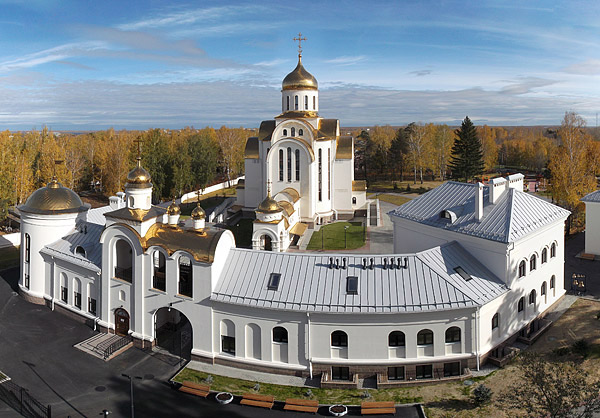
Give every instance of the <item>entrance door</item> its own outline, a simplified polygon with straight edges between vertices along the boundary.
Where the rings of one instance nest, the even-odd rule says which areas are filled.
[[[129,321],[130,317],[127,311],[121,308],[120,308],[115,311],[115,332],[117,335],[126,336],[128,335],[129,327]]]

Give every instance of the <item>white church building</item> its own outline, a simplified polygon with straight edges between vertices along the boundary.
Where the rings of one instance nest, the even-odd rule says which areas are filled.
[[[354,138],[350,136],[341,136],[339,120],[321,118],[318,113],[319,109],[318,81],[304,68],[300,49],[296,68],[285,77],[282,83],[282,112],[272,120],[263,121],[260,125],[258,137],[252,137],[247,140],[245,151],[245,183],[237,187],[237,204],[245,212],[256,212],[252,241],[253,248],[284,252],[293,241],[303,234],[308,227],[337,220],[353,218],[356,210],[363,209],[367,211],[371,208],[366,198],[366,182],[354,180]]]
[[[491,357],[501,357],[502,348],[518,337],[529,338],[538,330],[540,319],[564,294],[564,222],[569,212],[522,191],[522,175],[493,180],[489,185],[448,182],[389,213],[394,223],[394,254],[293,253],[236,248],[232,232],[206,224],[199,204],[186,224],[179,223],[180,209],[173,203],[167,210],[151,205],[152,176],[139,164],[129,173],[124,193],[110,199],[110,205],[92,210],[71,190],[54,180],[32,194],[20,208],[22,233],[20,292],[26,299],[72,315],[107,332],[131,336],[139,347],[155,346],[164,327],[189,323],[191,331],[190,357],[201,361],[275,373],[320,376],[323,386],[356,387],[358,377],[376,376],[379,387],[464,375]],[[259,208],[256,230],[281,220],[268,217],[284,208],[290,228],[300,222],[323,222],[348,214],[364,203],[364,192],[352,192],[352,141],[340,139],[338,122],[319,119],[316,80],[313,87],[284,83],[282,116],[262,127],[259,139],[250,141],[246,151],[246,185],[240,198],[246,208]],[[260,200],[276,200],[271,214]],[[273,198],[269,197],[267,182],[272,182]],[[317,190],[307,186],[316,180]],[[304,72],[300,62],[295,72]]]

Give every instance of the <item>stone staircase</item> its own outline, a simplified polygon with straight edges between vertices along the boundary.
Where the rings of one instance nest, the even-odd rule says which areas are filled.
[[[76,348],[102,360],[107,361],[131,347],[133,343],[130,338],[113,334],[101,333],[97,333],[91,337],[73,346]],[[114,343],[122,346],[108,357],[107,358],[105,353]]]

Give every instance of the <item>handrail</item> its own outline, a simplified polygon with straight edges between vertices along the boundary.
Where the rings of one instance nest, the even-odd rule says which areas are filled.
[[[108,358],[117,351],[122,348],[129,344],[129,343],[133,341],[133,339],[131,335],[127,335],[129,336],[123,336],[121,337],[117,340],[109,345],[108,347],[103,350],[103,357],[105,360]]]

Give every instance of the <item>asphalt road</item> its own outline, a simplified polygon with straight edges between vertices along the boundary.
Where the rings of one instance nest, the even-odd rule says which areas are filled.
[[[273,410],[241,406],[238,398],[231,404],[223,406],[216,403],[212,395],[205,399],[172,390],[167,382],[179,369],[179,360],[159,353],[132,348],[108,362],[103,361],[74,348],[73,345],[93,335],[92,329],[44,306],[34,305],[25,301],[15,293],[18,269],[0,272],[0,370],[12,378],[13,382],[27,389],[31,395],[44,404],[52,406],[52,417],[100,417],[104,409],[111,411],[110,417],[130,417],[130,382],[122,374],[143,377],[134,381],[135,415],[139,417],[220,417],[234,418],[241,417],[307,417],[305,413],[282,412],[282,404],[276,404]],[[397,417],[418,418],[415,407],[398,409]],[[20,416],[0,399],[0,417]],[[326,407],[319,409],[319,415],[328,415]],[[351,410],[348,415],[360,415],[358,409]]]

